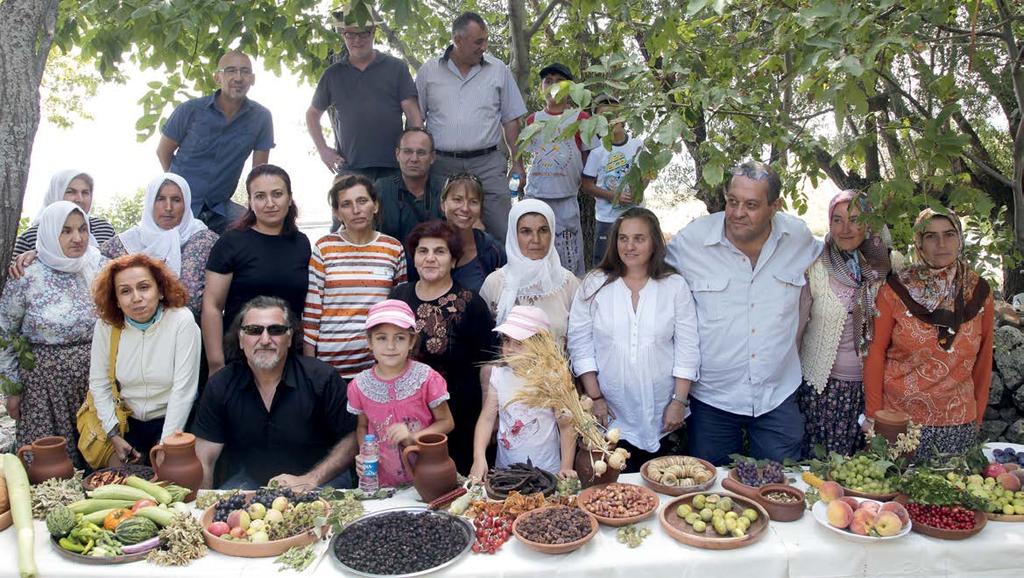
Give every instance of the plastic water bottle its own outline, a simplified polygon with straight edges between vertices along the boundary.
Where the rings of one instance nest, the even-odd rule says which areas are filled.
[[[509,194],[511,198],[513,203],[518,200],[519,190],[521,183],[521,175],[517,172],[511,172],[509,180]]]
[[[363,459],[363,473],[359,479],[359,489],[367,493],[371,493],[375,492],[379,489],[378,472],[379,446],[375,434],[366,434],[360,452]]]

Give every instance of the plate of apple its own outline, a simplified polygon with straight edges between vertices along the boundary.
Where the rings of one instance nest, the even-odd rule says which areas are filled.
[[[897,539],[907,535],[913,526],[908,512],[903,505],[895,501],[881,502],[869,499],[844,496],[842,487],[834,482],[827,482],[819,489],[822,499],[812,506],[812,515],[820,525],[850,540],[860,542],[873,542]]]

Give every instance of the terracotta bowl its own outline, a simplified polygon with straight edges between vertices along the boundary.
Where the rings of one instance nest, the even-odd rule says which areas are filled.
[[[311,529],[299,534],[287,538],[261,543],[253,543],[240,541],[228,540],[215,536],[206,529],[213,521],[215,510],[215,504],[204,511],[200,520],[207,545],[213,550],[228,556],[251,558],[258,558],[278,556],[293,547],[299,547],[314,543],[328,531],[328,525],[321,528],[319,532],[315,529]],[[250,503],[256,492],[250,491],[242,492],[246,497],[246,504]],[[328,505],[328,515],[330,510]]]
[[[156,481],[156,474],[153,468],[146,466],[126,466],[121,468],[103,468],[95,471],[84,478],[81,484],[84,490],[89,491],[96,489],[97,487],[94,482],[96,476],[102,473],[113,470],[124,469],[127,475],[132,475],[149,474],[144,478],[150,481]]]
[[[752,499],[757,495],[759,488],[741,482],[734,468],[729,470],[728,474],[726,477],[736,483],[731,488],[727,488],[731,491]],[[791,485],[791,479],[788,474],[785,477],[786,480],[785,485]]]
[[[919,520],[912,519],[912,531],[928,536],[945,540],[962,540],[978,534],[984,528],[987,523],[988,519],[985,512],[976,511],[974,520],[975,524],[973,528],[969,530],[953,530],[927,525]],[[906,506],[910,502],[909,498],[906,494],[901,494],[894,500]]]
[[[648,468],[652,463],[665,458],[655,458],[644,463],[640,470],[641,475],[644,481],[650,488],[659,493],[674,496],[679,496],[688,493],[698,492],[708,490],[714,485],[717,480],[717,468],[709,462],[698,458],[699,462],[712,473],[712,477],[705,483],[692,486],[672,486],[666,485],[653,481],[648,475]],[[668,457],[676,457],[674,456],[665,456]]]
[[[739,538],[730,536],[724,537],[716,534],[709,523],[705,533],[696,533],[692,527],[676,514],[677,507],[682,504],[691,504],[695,496],[709,492],[695,492],[674,499],[667,503],[659,515],[659,520],[664,530],[674,539],[684,544],[704,549],[719,550],[735,549],[751,545],[759,540],[764,536],[769,525],[769,517],[767,511],[756,501],[728,492],[714,492],[723,497],[728,496],[734,501],[733,511],[738,513],[747,508],[755,509],[759,515],[756,521],[752,522],[745,536]]]
[[[764,507],[772,521],[781,522],[790,522],[800,519],[804,514],[806,508],[804,492],[795,487],[783,484],[768,484],[759,489],[757,495],[757,501]],[[766,495],[771,492],[784,492],[798,500],[790,503],[780,502],[771,499]]]
[[[61,557],[79,564],[94,565],[112,565],[132,563],[145,560],[150,551],[135,554],[107,557],[100,557],[84,555],[66,550],[59,545],[59,539],[51,536],[50,541],[51,545]]]
[[[540,512],[550,508],[542,508],[524,513],[518,516],[514,522],[512,528],[513,533],[518,540],[528,547],[537,551],[548,554],[562,554],[574,551],[580,548],[588,542],[596,535],[599,526],[597,518],[585,510],[581,509],[589,517],[591,524],[591,531],[584,537],[576,541],[562,544],[548,544],[529,540],[522,535],[519,530],[519,526],[522,521]],[[568,506],[550,506],[554,508],[568,508]]]
[[[650,489],[638,485],[619,482],[611,484],[603,484],[589,487],[581,492],[577,499],[577,504],[600,522],[600,523],[608,526],[617,527],[633,524],[651,517],[655,512],[660,504],[660,500],[657,495]],[[644,494],[648,496],[653,505],[645,512],[639,515],[619,518],[602,516],[595,513],[587,507],[594,494],[598,491],[614,484],[625,486],[631,486],[638,489]]]
[[[2,531],[8,527],[12,525],[13,520],[11,511],[9,510],[0,515],[0,531]]]

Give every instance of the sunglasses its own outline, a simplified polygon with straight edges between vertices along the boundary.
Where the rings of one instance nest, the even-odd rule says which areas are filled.
[[[443,189],[447,189],[450,184],[462,180],[469,180],[473,182],[482,189],[483,187],[482,181],[475,175],[467,172],[463,172],[450,176],[444,183]]]
[[[287,333],[291,329],[289,326],[281,324],[275,324],[266,326],[256,324],[242,325],[240,328],[243,333],[250,336],[261,336],[266,329],[270,336],[281,336]]]

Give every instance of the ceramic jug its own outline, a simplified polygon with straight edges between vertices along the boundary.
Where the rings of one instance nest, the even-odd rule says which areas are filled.
[[[195,453],[196,437],[192,434],[179,431],[164,438],[162,442],[151,449],[150,454],[150,462],[155,471],[158,480],[165,480],[192,490],[183,501],[187,502],[194,500],[197,492],[203,480],[203,470],[202,465]]]
[[[29,479],[32,484],[37,484],[52,478],[69,479],[74,475],[74,467],[67,453],[67,439],[60,436],[47,436],[36,440],[19,448],[16,453],[25,465]],[[31,463],[26,458],[26,454],[31,455]]]
[[[579,444],[574,462],[574,469],[577,473],[582,488],[586,488],[590,486],[615,482],[619,477],[621,470],[608,466],[603,474],[595,476],[593,464],[601,460],[606,460],[606,456],[599,450],[590,450]],[[615,448],[609,447],[610,452]]]
[[[416,436],[416,445],[407,446],[402,453],[402,462],[408,472],[412,475],[415,488],[423,501],[428,502],[458,487],[456,467],[447,450],[447,435],[434,433]],[[416,455],[415,462],[409,459],[412,454]]]

